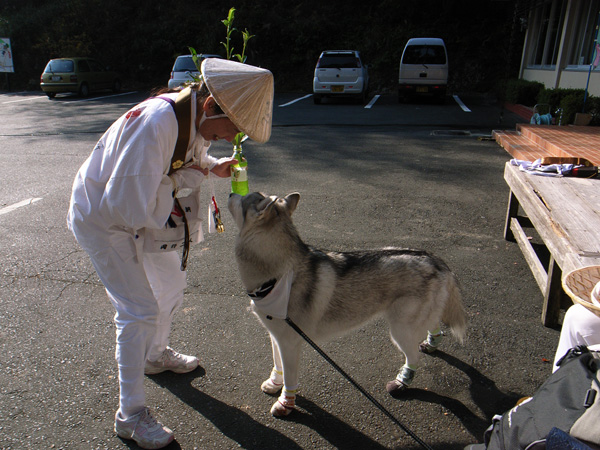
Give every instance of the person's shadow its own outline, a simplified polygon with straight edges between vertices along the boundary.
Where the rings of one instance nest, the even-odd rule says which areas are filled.
[[[205,371],[201,367],[190,373],[174,377],[166,373],[150,376],[150,378],[160,386],[168,390],[207,419],[224,435],[233,441],[237,442],[240,448],[249,449],[282,449],[291,450],[304,448],[293,440],[278,431],[258,422],[246,413],[202,392],[192,385],[193,380],[204,375]],[[335,448],[354,449],[387,449],[385,447],[341,420],[320,408],[311,401],[299,396],[297,400],[297,409],[291,416],[281,419],[302,424],[318,433]],[[168,446],[168,450],[174,450],[181,447],[175,442]]]

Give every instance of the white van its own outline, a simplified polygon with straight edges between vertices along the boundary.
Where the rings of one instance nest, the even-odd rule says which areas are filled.
[[[448,77],[448,60],[445,42],[439,38],[412,38],[406,44],[400,61],[399,72],[398,101],[402,101],[413,95],[426,95],[433,96],[443,102],[446,94]]]

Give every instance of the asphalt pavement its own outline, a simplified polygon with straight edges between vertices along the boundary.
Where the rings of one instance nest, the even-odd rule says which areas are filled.
[[[425,357],[407,397],[393,400],[385,391],[386,382],[394,378],[404,361],[390,341],[385,323],[379,320],[320,347],[407,428],[434,450],[461,449],[469,443],[480,442],[492,416],[511,408],[518,398],[532,394],[550,373],[559,331],[541,326],[542,296],[517,245],[502,239],[508,192],[502,173],[510,156],[489,137],[493,128],[512,129],[519,118],[501,110],[492,99],[479,96],[461,97],[467,112],[451,97],[443,106],[424,102],[398,104],[393,95],[379,97],[370,108],[348,102],[325,102],[318,106],[300,94],[276,95],[273,135],[266,145],[245,142],[251,190],[280,195],[296,191],[302,195],[294,220],[303,239],[311,245],[332,250],[352,250],[393,245],[427,250],[445,259],[460,281],[470,326],[463,346],[448,337],[437,354]],[[114,312],[88,258],[66,229],[65,218],[73,176],[105,129],[144,94],[48,100],[39,93],[0,93],[0,334],[0,449],[136,449],[136,444],[119,439],[112,430],[118,395],[117,372],[114,356]],[[176,350],[199,356],[202,366],[186,376],[166,373],[145,378],[148,404],[177,437],[167,449],[417,449],[422,447],[360,393],[315,351],[306,345],[302,358],[301,387],[297,412],[278,420],[268,413],[274,399],[260,392],[260,385],[272,368],[269,336],[247,309],[249,301],[238,276],[233,253],[235,226],[226,209],[228,181],[216,183],[218,201],[223,209],[225,233],[212,235],[191,250],[185,301],[173,324],[171,344]],[[229,145],[219,141],[210,151],[217,157],[231,154]]]

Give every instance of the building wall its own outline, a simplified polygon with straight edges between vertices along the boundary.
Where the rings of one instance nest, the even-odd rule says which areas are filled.
[[[547,89],[558,88],[564,88],[585,89],[588,77],[588,72],[582,71],[562,70],[558,84],[557,86],[555,82],[557,73],[553,70],[533,69],[524,69],[521,78],[525,80],[541,82]],[[600,98],[600,74],[596,71],[591,73],[588,89],[589,94]]]

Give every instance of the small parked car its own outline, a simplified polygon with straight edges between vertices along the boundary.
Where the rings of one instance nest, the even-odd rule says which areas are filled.
[[[355,50],[326,50],[321,53],[315,68],[313,82],[313,99],[315,104],[320,104],[323,97],[336,97],[351,96],[357,98],[364,103],[367,99],[369,83],[368,67],[362,63],[361,57],[359,52]]]
[[[191,54],[189,55],[182,55],[176,58],[170,76],[168,83],[168,88],[171,89],[176,88],[184,84],[184,83],[193,81],[193,77],[199,76],[199,72],[194,62]],[[204,59],[209,58],[223,58],[219,55],[215,54],[197,54],[200,62]]]
[[[420,95],[431,96],[443,103],[447,92],[448,75],[448,59],[446,47],[444,41],[439,38],[413,38],[408,40],[401,57],[399,69],[398,100],[400,102],[411,96]]]
[[[118,93],[121,89],[121,81],[118,73],[114,71],[110,70],[94,59],[85,57],[74,57],[72,58],[63,58],[53,59],[48,62],[40,78],[40,86],[42,90],[51,99],[55,97],[57,93],[75,93],[83,97],[87,97],[91,92],[105,90],[109,89]]]

